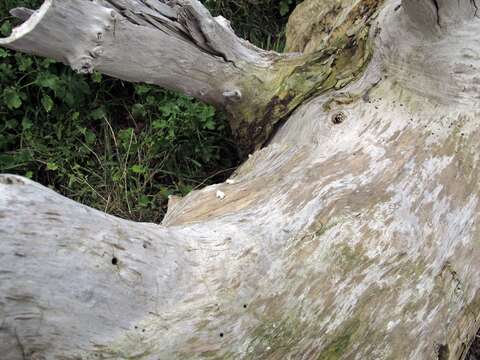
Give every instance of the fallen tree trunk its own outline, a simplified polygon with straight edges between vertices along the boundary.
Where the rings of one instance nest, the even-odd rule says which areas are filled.
[[[480,325],[479,147],[480,123],[480,24],[475,1],[360,1],[324,2],[309,0],[296,10],[289,24],[289,49],[306,54],[272,55],[296,64],[278,78],[271,77],[278,71],[272,63],[257,91],[261,97],[273,99],[283,88],[296,93],[268,125],[272,127],[291,113],[269,142],[242,165],[227,183],[210,186],[171,204],[162,225],[135,223],[115,218],[73,202],[29,180],[11,175],[0,176],[0,351],[10,359],[174,359],[199,358],[224,359],[463,359]],[[53,8],[75,11],[93,6],[108,8],[114,2],[46,1],[40,12],[28,15],[22,29],[0,44],[36,53],[45,47],[28,40],[57,25],[42,16]],[[227,49],[238,40],[214,36],[209,40],[197,26],[187,31],[199,54],[214,47],[222,69],[236,69],[236,56],[218,50],[216,43]],[[133,18],[146,10],[127,12],[134,4],[154,4],[163,11],[189,11],[211,20],[198,2],[180,1],[168,10],[158,1],[123,1],[120,9]],[[131,59],[116,49],[109,61],[99,60],[97,69],[124,78],[121,70]],[[126,49],[127,34],[149,32],[139,19],[116,41],[112,34],[111,46]],[[213,92],[223,93],[222,83],[191,67],[200,87],[210,84]],[[321,9],[306,21],[325,28],[321,35],[301,22],[314,8]],[[265,121],[239,111],[237,124]],[[44,46],[58,50],[57,60],[62,56],[62,36]],[[188,26],[181,20],[165,24],[183,34]],[[130,79],[145,81],[152,68],[146,67]],[[262,52],[240,42],[245,50],[264,60]],[[254,146],[263,143],[268,136],[252,137]],[[250,107],[260,109],[264,102],[252,102]],[[181,64],[166,63],[181,72]],[[92,18],[101,18],[103,13],[96,11]],[[176,84],[176,72],[168,81]],[[179,14],[168,19],[185,19]],[[181,38],[170,34],[172,42]]]

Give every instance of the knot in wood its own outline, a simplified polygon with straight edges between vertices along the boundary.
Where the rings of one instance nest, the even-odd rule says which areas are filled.
[[[331,118],[333,124],[340,124],[345,121],[346,117],[346,115],[344,112],[340,111],[334,113]]]

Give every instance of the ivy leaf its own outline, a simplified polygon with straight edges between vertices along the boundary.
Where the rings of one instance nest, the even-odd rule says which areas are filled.
[[[5,58],[9,56],[9,53],[4,49],[0,48],[0,58]]]
[[[41,102],[44,108],[47,113],[51,111],[53,107],[54,103],[50,96],[46,95],[44,95],[41,100]]]

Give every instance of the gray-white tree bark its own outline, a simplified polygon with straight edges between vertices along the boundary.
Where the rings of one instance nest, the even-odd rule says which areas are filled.
[[[276,113],[270,127],[291,113],[265,147],[252,154],[227,183],[208,186],[172,204],[162,225],[136,223],[116,218],[76,203],[26,179],[11,175],[0,176],[0,352],[7,359],[464,359],[480,325],[480,181],[480,22],[475,1],[421,0],[364,0],[326,1],[306,0],[290,18],[288,48],[301,54],[268,54],[236,38],[223,21],[214,20],[197,1],[178,0],[168,5],[158,1],[47,1],[38,12],[15,11],[26,22],[0,45],[56,58],[84,70],[94,69],[129,80],[150,82],[187,92],[217,105],[223,101],[236,101],[260,107],[264,104],[248,100],[248,77],[262,66],[267,73],[256,90],[273,99],[284,91],[296,94],[295,101]],[[276,78],[271,74],[286,71],[273,58],[295,63],[286,75]],[[266,127],[263,119],[247,120]],[[98,55],[84,51],[102,47]]]

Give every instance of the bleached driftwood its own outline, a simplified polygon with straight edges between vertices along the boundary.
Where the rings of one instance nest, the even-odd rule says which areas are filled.
[[[319,57],[345,37],[359,39],[357,31],[370,31],[364,54],[369,61],[360,74],[341,62],[350,48],[353,62],[362,63],[358,41],[326,58],[335,60],[333,85],[320,93],[309,90],[308,102],[298,105],[267,146],[254,153],[235,173],[231,181],[194,192],[172,205],[162,225],[134,223],[109,216],[76,203],[26,179],[11,175],[0,176],[0,353],[14,359],[463,359],[480,325],[479,137],[480,133],[480,25],[474,1],[427,0],[322,2],[309,0],[300,5],[290,20],[289,35],[295,38],[302,20],[317,22],[311,8],[334,6],[318,13],[338,14],[338,20],[324,36],[311,34],[313,41],[289,41],[289,46]],[[214,76],[203,68],[203,59],[189,66],[190,75],[182,74],[182,62],[171,62],[178,55],[154,51],[164,57],[167,80],[159,76],[158,84],[193,92],[208,86],[212,94],[224,94],[219,77],[236,72],[236,60],[264,66],[264,53],[234,38],[216,25],[209,41],[198,25],[187,31],[186,18],[212,19],[196,1],[179,1],[170,7],[158,1],[46,1],[41,11],[28,16],[22,28],[0,44],[36,54],[43,40],[34,34],[55,33],[41,48],[49,48],[44,54],[76,65],[73,49],[84,41],[76,21],[114,25],[111,7],[127,19],[104,37],[102,56],[91,58],[92,66],[108,74],[143,82],[156,70],[147,63],[136,65],[132,58],[153,59],[153,49],[163,44],[135,40],[150,32],[154,22],[167,33],[165,42],[182,42],[186,31],[189,49],[219,64]],[[47,18],[52,5],[59,14],[83,14],[70,17],[69,27],[61,31]],[[151,20],[142,4],[153,7],[169,20]],[[303,73],[312,75],[319,63],[307,62]],[[354,78],[339,82],[346,67]],[[171,51],[186,52],[179,46],[165,46]],[[286,58],[308,59],[299,55],[282,55]],[[164,64],[159,56],[154,64]],[[188,75],[197,80],[185,82]]]

